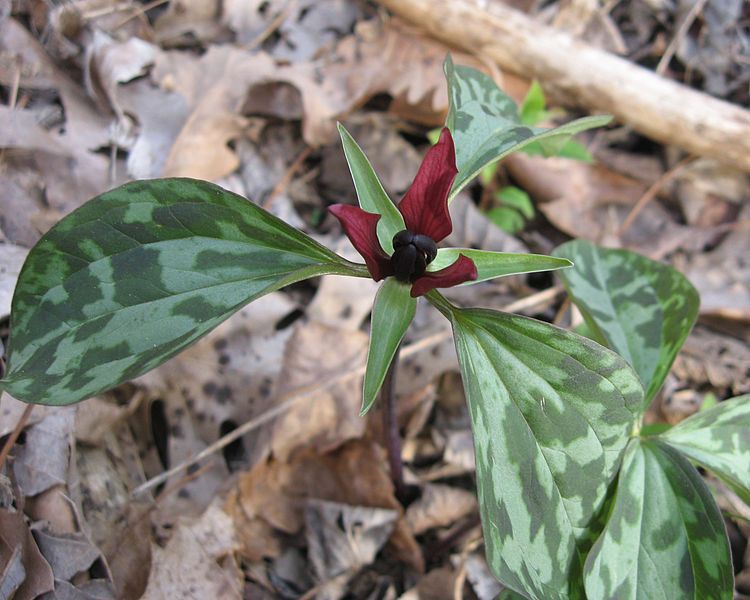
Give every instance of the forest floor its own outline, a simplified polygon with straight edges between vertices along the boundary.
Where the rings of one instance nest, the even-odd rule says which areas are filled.
[[[448,323],[423,301],[407,337],[396,385],[407,482],[419,491],[408,507],[397,501],[388,472],[379,408],[360,418],[361,377],[350,374],[365,363],[370,313],[377,283],[329,275],[273,293],[247,306],[181,355],[135,381],[69,408],[36,406],[31,410],[6,394],[0,398],[0,446],[10,450],[0,472],[0,575],[8,582],[12,564],[24,565],[23,599],[49,591],[53,573],[58,598],[286,598],[415,599],[494,598],[500,589],[485,563],[476,496],[470,422]],[[543,90],[555,85],[533,71],[518,75],[457,40],[449,47],[375,3],[362,0],[68,0],[0,2],[0,337],[7,343],[12,292],[27,252],[53,223],[96,195],[129,180],[183,175],[209,180],[244,196],[353,260],[359,260],[327,206],[357,201],[335,125],[340,120],[364,149],[391,198],[406,192],[429,145],[427,133],[443,125],[448,105],[442,62],[449,51],[455,62],[483,69],[520,104],[536,76]],[[488,178],[474,183],[453,204],[452,246],[546,254],[571,237],[631,249],[675,267],[688,277],[701,295],[700,318],[647,416],[650,422],[677,423],[710,402],[750,392],[750,173],[722,160],[721,152],[693,153],[668,139],[654,140],[630,123],[615,120],[609,127],[577,136],[594,161],[513,154]],[[505,5],[664,78],[740,108],[750,105],[750,5],[739,0],[613,0],[609,2],[514,0]],[[456,303],[507,309],[566,327],[576,321],[559,280],[549,273],[503,278],[449,292]],[[724,512],[736,573],[737,598],[750,598],[750,510],[706,475]],[[551,92],[547,126],[598,111],[594,106],[561,104]],[[245,433],[229,444],[225,436],[239,428]]]

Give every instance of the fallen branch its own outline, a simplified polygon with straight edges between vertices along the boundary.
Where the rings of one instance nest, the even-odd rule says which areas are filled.
[[[496,62],[501,67],[517,74],[540,80],[545,90],[556,102],[611,114],[639,132],[662,143],[677,146],[694,155],[711,157],[741,170],[750,171],[750,112],[687,87],[573,38],[568,34],[544,25],[527,16],[496,1],[478,3],[471,0],[377,0],[394,14],[418,26],[431,35],[451,45]]]

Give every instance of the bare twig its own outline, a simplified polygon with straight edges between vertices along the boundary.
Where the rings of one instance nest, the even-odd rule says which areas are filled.
[[[624,221],[618,233],[619,237],[623,236],[632,224],[637,216],[645,207],[649,202],[653,200],[662,188],[677,175],[681,172],[684,167],[696,159],[691,156],[682,160],[661,175],[658,180],[653,183],[637,202]]]
[[[317,383],[299,387],[276,398],[277,404],[267,411],[243,424],[217,440],[206,448],[164,472],[143,483],[132,491],[132,496],[137,496],[151,489],[192,465],[212,455],[246,434],[258,428],[285,413],[304,400],[335,385],[355,379],[365,373],[366,366],[362,364],[356,368],[340,371]],[[444,329],[410,344],[401,349],[401,357],[406,358],[437,345],[450,338],[451,334],[450,329]],[[543,304],[556,296],[561,290],[560,286],[531,295],[500,308],[505,311],[510,312],[527,309],[535,305]]]
[[[34,407],[34,404],[27,404],[13,431],[11,433],[0,452],[0,469],[2,469],[6,459],[28,420]]]
[[[113,28],[114,31],[122,27],[133,19],[138,18],[142,16],[148,11],[152,9],[160,6],[170,1],[168,0],[153,0],[153,1],[140,7],[134,12],[116,24]]]
[[[312,151],[312,147],[309,146],[303,149],[271,191],[266,199],[261,203],[262,207],[267,209],[272,204],[276,197],[282,193],[287,188],[295,174],[309,156]]]
[[[684,37],[692,24],[704,7],[708,0],[697,0],[686,15],[672,39],[668,45],[654,71],[660,75],[664,75],[676,51],[677,46]]]

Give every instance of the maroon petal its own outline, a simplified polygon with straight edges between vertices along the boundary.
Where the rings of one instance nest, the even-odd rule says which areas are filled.
[[[435,272],[428,272],[414,281],[410,292],[412,297],[418,297],[436,288],[440,288],[451,287],[477,278],[477,272],[476,267],[472,260],[461,254],[456,261],[447,267]]]
[[[407,229],[414,233],[427,235],[437,243],[452,232],[452,226],[448,210],[448,196],[457,173],[454,144],[449,129],[443,128],[438,143],[431,147],[427,153],[411,186],[399,204],[398,207],[404,218]]]
[[[380,245],[377,235],[377,224],[381,215],[367,212],[356,206],[340,204],[330,206],[327,210],[339,220],[346,234],[356,249],[362,256],[373,279],[379,281],[392,274],[392,270],[389,258]]]

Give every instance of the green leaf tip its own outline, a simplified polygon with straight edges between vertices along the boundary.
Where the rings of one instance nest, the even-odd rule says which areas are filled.
[[[649,259],[629,250],[603,248],[584,240],[574,240],[556,248],[554,255],[576,261],[577,268],[561,272],[560,276],[573,301],[577,305],[596,340],[608,346],[626,359],[638,373],[646,389],[644,410],[661,387],[676,356],[697,319],[699,304],[698,293],[686,277],[671,267]]]
[[[585,130],[606,125],[613,119],[610,115],[592,116],[581,118],[552,129],[541,129],[524,124],[517,105],[489,76],[473,68],[454,64],[449,54],[444,61],[444,70],[448,84],[449,110],[445,125],[450,129],[456,144],[458,173],[453,185],[450,198],[452,199],[476,176],[487,166],[531,144],[545,155],[555,155],[573,135]]]
[[[410,285],[401,283],[391,276],[384,281],[377,293],[372,313],[370,338],[365,376],[363,383],[363,403],[359,416],[364,416],[372,407],[381,388],[400,344],[416,312],[417,299],[410,296]]]

